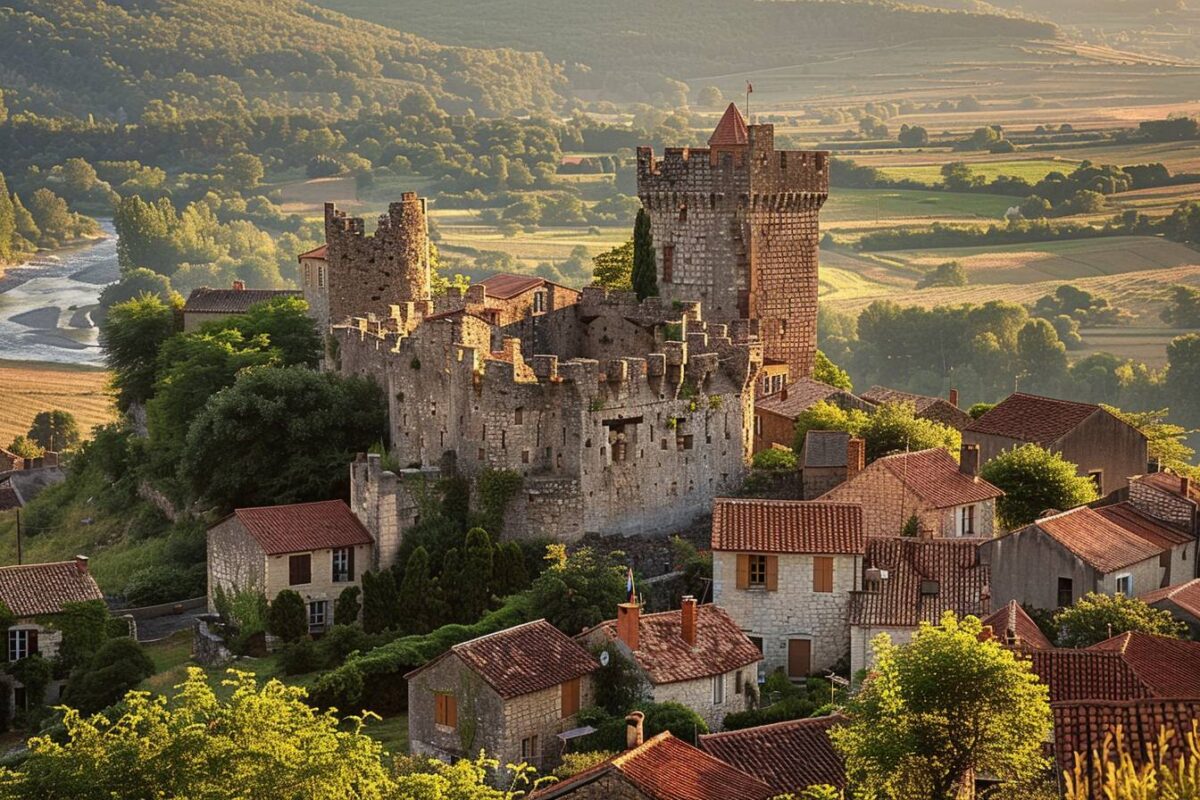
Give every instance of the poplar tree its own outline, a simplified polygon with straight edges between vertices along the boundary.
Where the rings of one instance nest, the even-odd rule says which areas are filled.
[[[482,528],[476,527],[469,530],[466,536],[460,576],[460,599],[464,614],[469,622],[477,620],[487,609],[490,600],[494,566],[493,548],[488,533]]]
[[[408,558],[399,592],[399,611],[401,628],[408,634],[426,634],[435,628],[440,621],[438,617],[438,600],[435,583],[431,575],[429,553],[423,546],[417,546]]]
[[[633,263],[631,280],[633,288],[639,300],[658,295],[655,256],[649,216],[644,209],[639,209],[635,222],[633,240],[634,244]]]

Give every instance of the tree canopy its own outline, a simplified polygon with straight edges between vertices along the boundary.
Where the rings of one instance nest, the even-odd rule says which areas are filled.
[[[1048,510],[1064,511],[1097,499],[1095,484],[1087,478],[1077,475],[1075,465],[1035,444],[1030,443],[1004,451],[983,465],[979,475],[1006,493],[997,502],[997,517],[1001,524],[1008,529],[1014,529],[1031,523]]]
[[[1092,592],[1080,597],[1073,605],[1059,610],[1054,617],[1054,625],[1060,631],[1058,641],[1061,646],[1083,648],[1125,632],[1133,631],[1181,639],[1186,632],[1186,625],[1175,619],[1169,611],[1153,608],[1140,599],[1126,597],[1121,594],[1109,595]]]

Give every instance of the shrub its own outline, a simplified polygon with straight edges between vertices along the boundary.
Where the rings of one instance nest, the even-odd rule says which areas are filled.
[[[305,637],[286,645],[280,652],[279,661],[284,673],[288,675],[297,675],[312,672],[323,667],[317,652],[316,646],[311,638]]]
[[[45,691],[53,676],[53,668],[49,661],[37,653],[12,663],[7,670],[16,680],[23,684],[26,690],[26,706],[31,709],[42,705],[45,699]]]
[[[140,644],[127,637],[111,639],[104,644],[87,665],[76,670],[70,677],[63,694],[63,702],[86,714],[94,713],[120,700],[123,695],[143,680],[154,674],[155,666]]]
[[[131,575],[124,589],[123,594],[127,602],[134,607],[152,605],[185,599],[203,594],[204,565],[200,564],[187,568],[159,564],[142,568]]]
[[[752,465],[755,469],[778,471],[792,471],[798,469],[798,457],[794,451],[774,448],[761,451],[753,456]]]
[[[307,634],[307,624],[306,607],[303,599],[296,591],[285,589],[280,591],[270,605],[267,617],[267,631],[285,642],[294,642]]]
[[[340,666],[350,654],[356,651],[365,651],[372,645],[372,638],[357,626],[335,625],[327,631],[316,644],[316,652],[322,669],[330,669]]]
[[[336,626],[352,625],[357,622],[361,605],[359,599],[362,590],[356,585],[344,588],[335,602],[334,613],[334,622]]]

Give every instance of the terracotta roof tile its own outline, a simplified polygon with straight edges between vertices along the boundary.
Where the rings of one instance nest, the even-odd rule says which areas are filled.
[[[259,544],[267,555],[275,555],[369,544],[374,541],[361,522],[342,500],[333,500],[307,503],[237,509],[233,515]]]
[[[1088,651],[1117,653],[1152,695],[1158,697],[1200,697],[1200,642],[1184,640],[1138,632],[1127,632],[1093,645]]]
[[[1169,602],[1183,611],[1196,617],[1200,618],[1200,579],[1196,579],[1186,583],[1160,589],[1140,595],[1139,598],[1145,602],[1152,605],[1164,602]]]
[[[1007,604],[982,620],[983,625],[992,629],[994,635],[1004,643],[1023,649],[1051,649],[1054,645],[1045,635],[1016,599]]]
[[[1060,439],[1093,414],[1102,410],[1096,405],[1020,393],[1014,393],[966,427],[965,431],[1006,437],[1025,442],[1031,442],[1046,446]]]
[[[1141,511],[1128,500],[1111,505],[1098,507],[1094,510],[1103,517],[1141,538],[1164,549],[1196,541],[1194,536],[1180,529],[1149,516]]]
[[[718,498],[713,506],[712,549],[721,551],[832,554],[856,554],[864,552],[865,544],[862,519],[862,507],[856,504],[807,501]]]
[[[935,508],[946,508],[994,499],[1004,495],[1003,491],[978,476],[972,477],[961,472],[958,464],[948,452],[940,447],[909,453],[899,453],[877,459],[884,467],[929,505]],[[871,476],[861,473],[854,480],[869,481]]]
[[[523,275],[504,273],[499,273],[479,282],[486,287],[488,296],[498,299],[510,299],[530,290],[543,286],[547,283],[546,279],[533,275]]]
[[[214,289],[203,287],[192,290],[183,308],[185,313],[214,313],[229,314],[244,313],[253,305],[283,297],[302,297],[302,293],[298,290],[230,289]]]
[[[836,715],[793,720],[755,727],[700,736],[701,749],[749,774],[761,777],[779,794],[798,794],[809,786],[824,784],[842,788],[846,785],[844,760],[834,748],[829,737],[829,730],[846,719],[842,715]]]
[[[1033,670],[1049,688],[1051,702],[1089,700],[1119,701],[1152,697],[1151,692],[1144,686],[1130,666],[1122,659],[1119,653],[1092,650],[1063,648],[1033,651],[1030,655]]]
[[[4,602],[16,617],[20,618],[60,612],[64,603],[103,600],[103,596],[92,575],[80,571],[75,561],[17,565],[0,567],[0,601]]]
[[[1182,482],[1181,477],[1172,473],[1162,472],[1158,472],[1140,476],[1137,480],[1183,498]],[[1187,498],[1200,504],[1200,482],[1189,480]]]
[[[945,424],[958,430],[962,430],[973,421],[969,414],[950,403],[946,398],[916,394],[881,386],[874,386],[859,395],[862,399],[875,404],[900,403],[912,403],[916,416]]]
[[[548,622],[541,619],[455,645],[450,650],[481,676],[502,697],[506,699],[546,689],[588,674],[599,667],[598,661],[574,640],[564,634]]]
[[[864,402],[850,393],[811,378],[801,377],[788,385],[785,389],[758,399],[755,405],[756,409],[768,411],[788,418],[793,419],[819,402],[826,401],[843,408],[869,409],[872,405]]]
[[[305,259],[314,259],[325,260],[327,256],[327,245],[323,244],[318,247],[297,256],[298,260]]]
[[[745,120],[735,103],[730,102],[722,117],[708,141],[709,147],[728,146],[739,146],[748,144],[748,128]]]
[[[659,685],[710,677],[754,664],[762,660],[762,654],[725,610],[711,603],[697,607],[696,643],[694,647],[685,642],[681,633],[681,614],[679,610],[640,615],[638,635],[638,648],[633,654],[638,664],[653,684]],[[618,638],[616,620],[608,620],[580,634],[580,638],[601,629],[610,641]]]
[[[923,621],[937,624],[945,611],[984,617],[988,612],[987,590],[990,574],[989,567],[978,562],[977,552],[978,542],[970,540],[928,540],[880,537],[867,539],[864,567],[887,570],[888,577],[879,582],[877,588],[866,588],[851,594],[850,619],[852,625],[879,627],[914,627]]]
[[[847,446],[851,435],[842,431],[826,431],[810,430],[806,432],[803,451],[803,466],[812,468],[843,467],[847,466]]]
[[[648,800],[764,800],[773,796],[775,791],[764,782],[664,732],[629,750],[603,763],[532,794],[530,800],[547,800],[575,795],[597,797],[585,788],[600,779],[618,776],[634,786]]]
[[[1077,508],[1037,520],[1032,525],[1052,538],[1065,548],[1096,569],[1106,574],[1161,554],[1166,548],[1138,535],[1112,519],[1085,505]]]

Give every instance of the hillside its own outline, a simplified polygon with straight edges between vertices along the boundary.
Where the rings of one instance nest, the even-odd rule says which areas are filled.
[[[110,3],[103,0],[15,0],[0,6],[0,81],[9,110],[135,119],[157,98],[186,116],[236,106],[307,107],[350,110],[373,103],[392,105],[415,90],[426,90],[446,111],[497,115],[525,109],[540,110],[556,106],[564,82],[560,70],[539,54],[511,50],[445,46],[415,35],[359,21],[297,0],[126,0]]]
[[[657,0],[652,4],[628,0],[612,0],[603,4],[603,15],[595,4],[579,0],[494,0],[483,4],[465,0],[448,0],[435,4],[406,0],[317,0],[324,6],[377,22],[414,31],[441,41],[474,46],[504,46],[544,52],[553,60],[585,65],[572,74],[572,86],[626,96],[640,88],[644,95],[663,91],[663,77],[682,80],[690,76],[788,65],[842,50],[889,47],[912,41],[960,38],[1053,38],[1058,34],[1053,25],[1022,19],[912,7],[892,2],[857,2],[853,0],[696,0]]]

